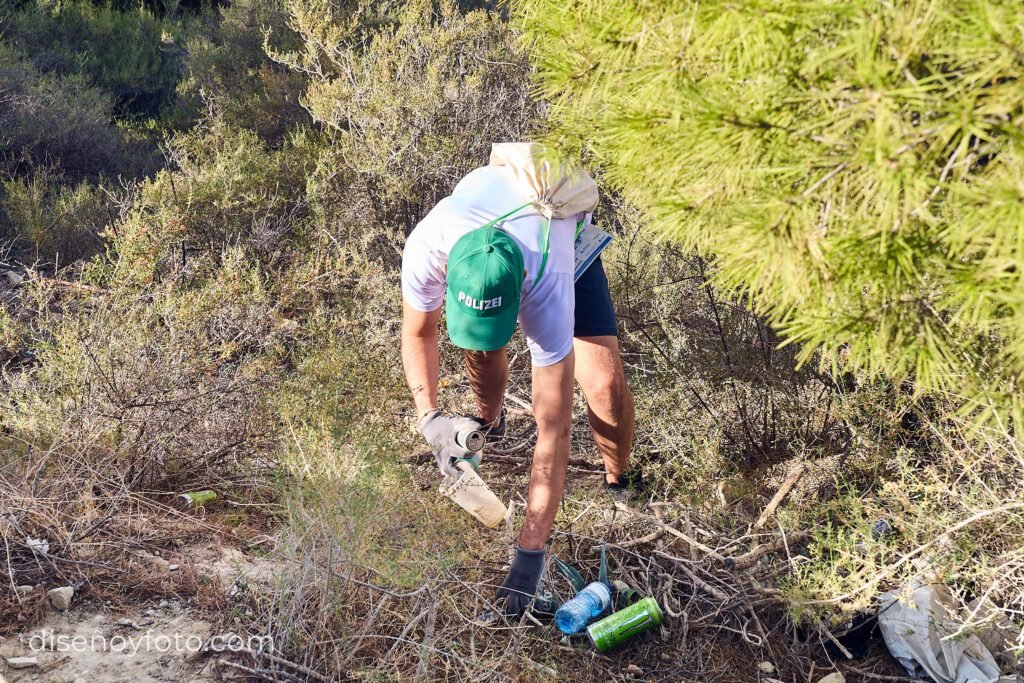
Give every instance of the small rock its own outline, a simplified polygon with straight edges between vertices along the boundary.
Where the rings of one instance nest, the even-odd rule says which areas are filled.
[[[24,669],[38,666],[38,659],[35,657],[10,657],[6,660],[9,668],[14,669]]]
[[[893,535],[894,531],[888,520],[884,519],[878,519],[872,526],[871,534],[874,539],[884,539]]]
[[[205,647],[202,647],[194,649],[190,647],[185,653],[183,657],[183,661],[187,663],[193,662],[205,653]]]
[[[30,537],[26,537],[25,542],[26,544],[35,555],[40,555],[44,556],[48,554],[49,548],[49,542],[44,539],[39,539]]]
[[[12,270],[6,272],[5,275],[9,285],[13,287],[21,284],[24,280],[24,276]]]
[[[117,620],[116,624],[123,626],[134,626],[134,622],[128,618],[122,618]]]
[[[168,570],[171,571],[176,571],[180,568],[178,564],[171,564],[169,565],[168,566]]]
[[[775,672],[775,667],[773,663],[765,661],[766,662],[762,662],[758,665],[758,669],[762,672],[766,674],[771,674]]]
[[[529,666],[535,670],[547,679],[557,679],[558,673],[556,670],[550,667],[531,660],[528,657],[526,660]]]
[[[171,604],[166,600],[161,600],[158,605],[158,608],[162,609],[166,609]]]
[[[626,674],[639,675],[643,674],[643,670],[635,664],[630,664],[624,670]]]
[[[818,683],[845,683],[845,679],[843,675],[837,671],[826,676],[818,681]]]
[[[85,678],[75,678],[73,682],[74,683],[87,683]]]
[[[69,586],[52,589],[47,592],[47,597],[51,605],[56,609],[63,611],[67,610],[70,606],[75,593],[73,587]]]
[[[35,587],[32,585],[18,585],[15,589],[16,594],[20,596],[24,596],[29,594],[33,592]]]

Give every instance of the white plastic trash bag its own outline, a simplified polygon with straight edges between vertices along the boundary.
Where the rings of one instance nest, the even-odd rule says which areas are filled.
[[[878,621],[885,642],[890,652],[913,678],[929,677],[937,683],[1002,683],[1016,679],[1012,677],[1001,679],[999,668],[992,655],[977,636],[962,633],[954,637],[960,625],[952,616],[954,602],[946,587],[938,583],[915,584],[909,595],[906,590],[891,591],[883,596]]]
[[[548,218],[567,218],[582,213],[592,213],[598,202],[598,190],[595,182],[586,172],[570,169],[567,164],[554,162],[540,143],[493,143],[489,162],[490,166],[507,166],[513,171],[518,182],[523,188],[525,193]]]

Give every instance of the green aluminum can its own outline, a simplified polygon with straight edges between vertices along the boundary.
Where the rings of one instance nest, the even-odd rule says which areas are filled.
[[[201,491],[179,494],[180,498],[184,500],[186,506],[201,507],[213,502],[217,499],[217,493],[211,490],[201,490]]]
[[[662,623],[663,616],[659,606],[653,598],[647,597],[590,625],[587,629],[587,633],[596,649],[600,652],[604,653],[657,625]]]

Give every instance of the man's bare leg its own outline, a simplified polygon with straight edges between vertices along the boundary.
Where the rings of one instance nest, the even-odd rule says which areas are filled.
[[[632,446],[635,424],[634,404],[632,395],[627,385],[616,336],[593,336],[574,338],[575,364],[575,376],[588,403],[588,420],[598,448],[604,461],[607,483],[618,483],[620,475],[628,467]]]
[[[499,418],[508,379],[508,360],[506,348],[495,351],[464,351],[464,360],[471,389],[476,400],[479,416],[486,423],[490,423]]]
[[[530,550],[542,549],[548,541],[557,511],[563,496],[569,455],[572,419],[572,390],[574,355],[571,351],[566,358],[550,366],[533,367],[533,407],[538,429],[538,436],[533,459],[525,517],[519,540],[520,547]]]

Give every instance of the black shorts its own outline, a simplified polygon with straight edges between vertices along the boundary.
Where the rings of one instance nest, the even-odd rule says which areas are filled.
[[[575,308],[574,337],[617,336],[617,323],[606,276],[599,256],[575,283]]]

